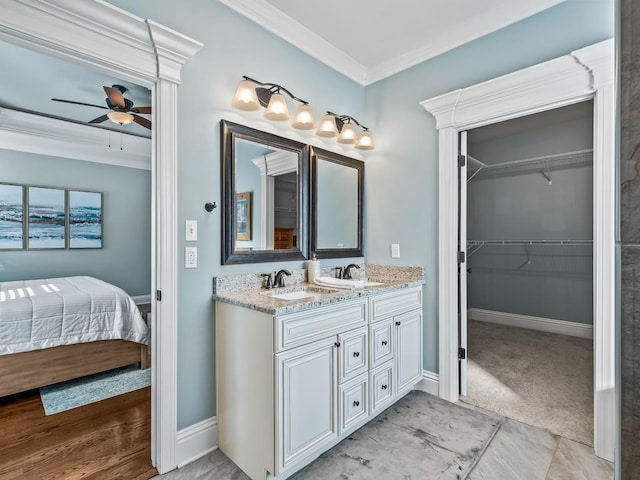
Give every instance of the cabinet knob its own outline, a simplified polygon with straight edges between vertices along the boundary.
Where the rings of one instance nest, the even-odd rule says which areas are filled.
[[[340,347],[341,343],[339,342],[335,342],[335,347]]]
[[[382,346],[386,346],[388,343],[388,341],[386,340],[384,340],[381,342]]]
[[[396,321],[395,323],[398,327],[399,325],[400,327],[401,323],[400,321]]]
[[[383,390],[387,390],[388,386],[386,384],[382,384],[384,385],[381,385],[381,389]]]
[[[354,401],[353,402],[353,406],[357,406],[355,407],[359,406],[360,402],[356,400]]]
[[[355,357],[359,357],[360,356],[360,352],[353,352],[353,356]]]

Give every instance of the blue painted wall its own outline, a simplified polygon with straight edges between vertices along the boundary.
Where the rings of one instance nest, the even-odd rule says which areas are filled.
[[[219,120],[223,118],[361,159],[357,152],[317,138],[312,133],[294,131],[288,126],[264,120],[259,112],[239,112],[230,108],[231,98],[242,75],[283,84],[298,96],[311,102],[317,116],[325,110],[348,113],[372,128],[378,148],[366,156],[365,249],[368,262],[425,266],[427,277],[425,315],[425,368],[437,372],[437,137],[433,120],[418,103],[422,100],[562,55],[613,35],[613,8],[610,2],[567,2],[365,88],[334,71],[221,4],[211,0],[191,0],[187,9],[170,0],[109,0],[114,5],[159,22],[204,43],[204,48],[185,65],[179,92],[178,184],[180,239],[184,238],[184,219],[199,220],[198,269],[182,270],[183,258],[179,258],[178,379],[178,428],[184,428],[215,414],[214,307],[211,298],[211,278],[218,275],[270,271],[283,264],[221,266],[220,209],[208,215],[202,207],[206,201],[220,201],[220,169]],[[390,243],[402,244],[402,259],[390,259]],[[303,262],[288,262],[288,268],[303,268]],[[344,264],[344,260],[323,262],[324,266]]]
[[[89,275],[119,286],[131,295],[148,295],[151,290],[151,175],[149,171],[15,151],[0,149],[0,182],[103,192],[103,230],[104,240],[102,249],[81,249],[30,251],[0,251],[0,281],[54,277],[74,275]]]

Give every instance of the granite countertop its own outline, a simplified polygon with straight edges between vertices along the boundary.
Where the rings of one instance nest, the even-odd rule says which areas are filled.
[[[214,300],[252,309],[274,315],[282,315],[360,298],[390,292],[396,290],[423,285],[425,282],[423,278],[408,277],[403,279],[396,276],[392,278],[373,278],[368,280],[382,283],[378,285],[374,285],[352,290],[338,290],[305,282],[279,288],[269,289],[264,288],[238,291],[223,291],[213,295]],[[312,289],[316,291],[327,291],[331,293],[323,293],[321,298],[305,298],[293,300],[287,300],[274,298],[267,295],[270,295]]]

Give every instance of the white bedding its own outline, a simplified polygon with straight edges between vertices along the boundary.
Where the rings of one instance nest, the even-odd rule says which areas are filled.
[[[133,300],[122,289],[98,279],[86,276],[19,281],[0,282],[0,355],[101,340],[120,339],[145,344],[149,344],[149,330]]]

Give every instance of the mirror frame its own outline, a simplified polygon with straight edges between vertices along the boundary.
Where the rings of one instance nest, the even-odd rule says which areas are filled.
[[[281,261],[304,260],[308,258],[308,250],[309,174],[308,170],[309,160],[309,151],[306,144],[221,119],[221,160],[222,172],[221,179],[222,201],[222,265],[250,263],[259,263]],[[293,249],[279,250],[259,250],[250,252],[235,252],[235,214],[236,210],[235,187],[235,139],[241,139],[257,142],[277,148],[294,152],[298,155],[298,183],[297,204],[298,212],[297,239],[297,247]]]
[[[316,147],[310,146],[311,170],[311,182],[310,239],[310,252],[315,253],[319,259],[354,257],[363,257],[363,228],[364,186],[364,162],[349,157]],[[317,186],[318,159],[340,164],[357,170],[358,186],[358,222],[357,226],[358,232],[358,238],[357,247],[353,248],[332,248],[318,249],[318,214],[317,210],[318,198]]]

